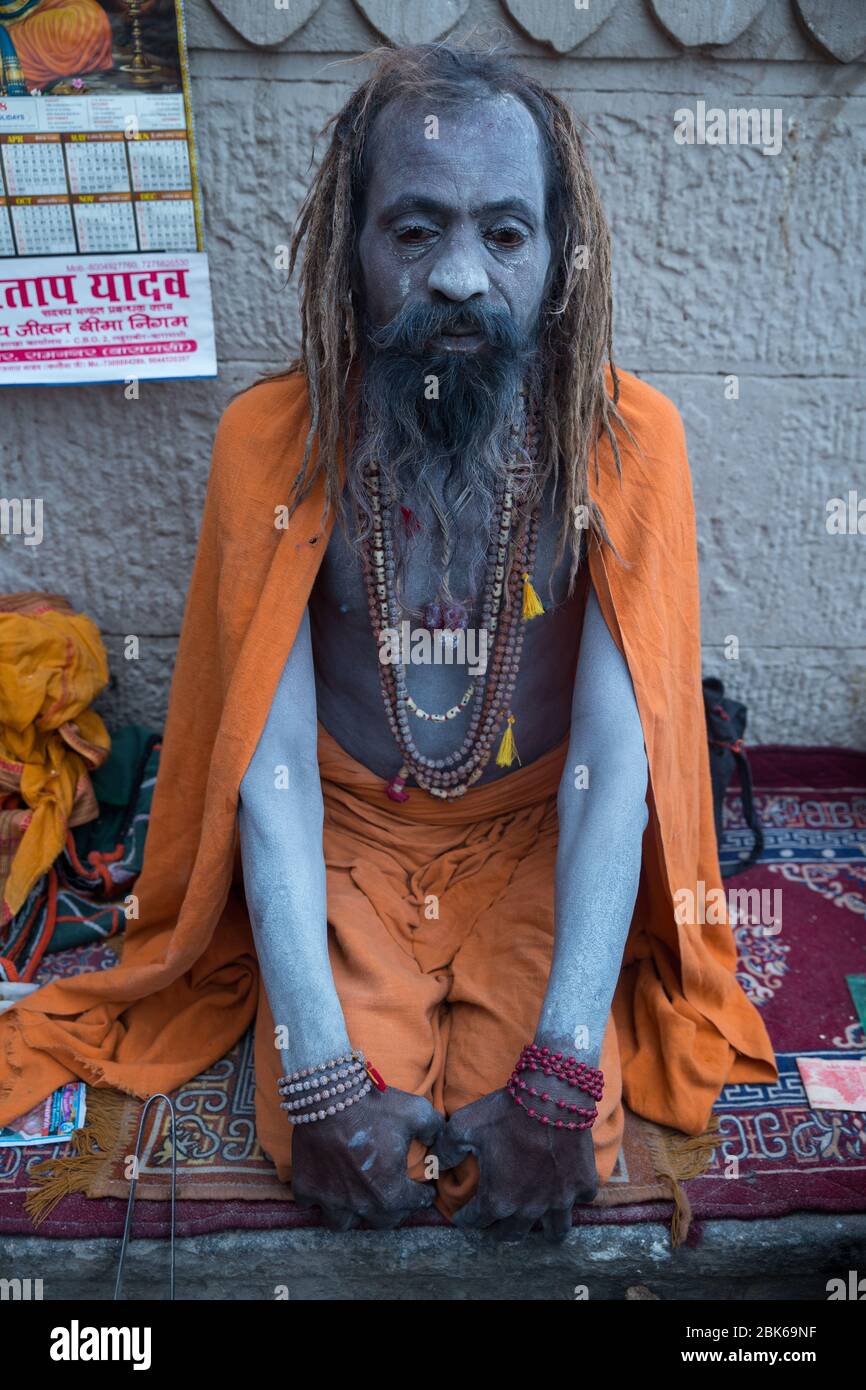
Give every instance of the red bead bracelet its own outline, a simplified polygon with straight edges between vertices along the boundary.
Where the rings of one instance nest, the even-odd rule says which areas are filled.
[[[520,1079],[523,1073],[540,1071],[544,1076],[552,1076],[582,1090],[597,1102],[602,1099],[604,1079],[602,1071],[561,1052],[554,1052],[550,1048],[533,1043],[524,1047],[507,1084],[507,1089],[517,1104],[524,1108],[529,1116],[543,1125],[558,1129],[579,1130],[590,1128],[598,1115],[598,1107],[587,1108],[559,1099],[553,1102],[559,1110],[583,1118],[579,1120],[558,1119],[537,1110],[534,1105],[527,1105],[521,1092],[525,1092],[528,1099],[550,1102],[552,1098],[549,1092]]]

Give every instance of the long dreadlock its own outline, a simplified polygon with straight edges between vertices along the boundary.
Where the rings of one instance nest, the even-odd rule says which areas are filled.
[[[550,287],[541,315],[539,334],[544,436],[536,494],[552,476],[563,502],[557,561],[571,548],[570,586],[574,583],[581,556],[581,525],[614,550],[600,510],[588,491],[589,458],[599,479],[598,445],[603,434],[609,439],[619,476],[622,463],[614,426],[628,430],[618,410],[619,382],[612,356],[611,236],[573,114],[556,95],[521,72],[507,54],[439,44],[377,49],[363,56],[375,68],[320,134],[331,138],[299,214],[291,244],[290,275],[304,247],[300,284],[301,351],[289,368],[306,376],[311,418],[302,465],[289,503],[296,508],[323,472],[326,504],[345,523],[338,457],[348,438],[347,385],[359,353],[360,307],[357,296],[355,257],[371,127],[384,107],[401,98],[458,101],[468,96],[512,94],[530,110],[541,132],[548,169],[548,233],[552,246]],[[606,391],[605,365],[611,368],[612,396]]]

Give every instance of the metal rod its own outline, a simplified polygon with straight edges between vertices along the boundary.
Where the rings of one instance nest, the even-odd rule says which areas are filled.
[[[129,1241],[138,1175],[140,1153],[146,1115],[152,1102],[156,1100],[164,1100],[169,1108],[172,1158],[171,1178],[170,1257],[170,1302],[175,1299],[175,1241],[176,1219],[176,1165],[177,1157],[175,1108],[172,1099],[163,1093],[154,1093],[145,1101],[141,1113],[134,1155],[134,1163],[120,1253],[113,1301],[120,1300],[124,1264]]]

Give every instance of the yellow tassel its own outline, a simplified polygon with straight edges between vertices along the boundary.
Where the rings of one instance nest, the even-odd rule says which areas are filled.
[[[511,766],[514,761],[520,762],[512,729],[516,719],[513,715],[509,715],[506,729],[503,735],[496,758],[496,765],[502,767]]]
[[[523,595],[522,618],[529,619],[538,616],[545,611],[541,601],[531,582],[528,572],[524,572],[523,577],[524,582]]]
[[[85,1127],[71,1133],[69,1152],[57,1158],[44,1159],[33,1165],[30,1171],[33,1183],[25,1199],[25,1209],[36,1227],[49,1214],[64,1196],[80,1192],[89,1196],[95,1186],[109,1177],[111,1165],[118,1153],[127,1155],[133,1142],[134,1126],[138,1122],[139,1102],[114,1089],[94,1088],[88,1085],[86,1096],[87,1103]]]

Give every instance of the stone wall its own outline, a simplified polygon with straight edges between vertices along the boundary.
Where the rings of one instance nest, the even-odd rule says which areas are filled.
[[[108,720],[162,721],[218,414],[234,391],[283,360],[296,342],[296,298],[277,262],[306,184],[314,136],[364,71],[343,61],[386,39],[427,40],[473,28],[506,37],[531,71],[569,99],[582,121],[614,233],[618,362],[668,393],[685,418],[697,501],[702,573],[704,667],[749,704],[751,740],[866,745],[866,647],[863,633],[865,536],[827,532],[827,500],[866,495],[863,315],[866,8],[857,0],[735,0],[515,0],[186,0],[193,92],[221,368],[216,381],[142,384],[139,401],[126,401],[122,386],[21,389],[2,393],[2,494],[45,498],[45,541],[37,548],[8,537],[0,547],[0,588],[61,590],[100,625],[112,660],[112,686],[98,706]],[[675,111],[761,107],[782,141],[775,154],[745,143],[677,143]],[[132,632],[141,638],[140,660],[123,660],[122,639]]]

